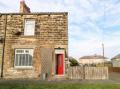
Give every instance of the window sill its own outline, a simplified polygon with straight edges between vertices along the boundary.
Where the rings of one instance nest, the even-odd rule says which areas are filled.
[[[33,38],[37,36],[33,35],[21,35],[21,37],[26,38]]]
[[[15,66],[14,69],[33,69],[33,66]]]

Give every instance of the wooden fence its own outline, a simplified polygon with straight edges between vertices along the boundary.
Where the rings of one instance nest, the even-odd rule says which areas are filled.
[[[85,67],[85,79],[108,79],[108,67]]]
[[[120,67],[109,67],[108,70],[109,68],[109,73],[114,73],[112,72],[119,73],[120,73]]]
[[[77,67],[70,67],[68,70],[67,74],[70,79],[84,79],[84,67],[79,67],[75,66]]]
[[[94,79],[92,80],[97,79],[108,79],[108,67],[83,67],[77,66],[75,67],[70,67],[68,70],[67,74],[70,79]]]

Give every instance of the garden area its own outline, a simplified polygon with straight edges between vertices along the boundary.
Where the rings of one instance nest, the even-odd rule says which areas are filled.
[[[3,81],[3,83],[0,79],[0,89],[120,89],[120,85],[119,84],[105,83],[104,82],[102,83],[98,82],[100,83],[90,83],[86,82],[88,83],[78,81],[74,81],[70,82],[69,80],[68,82],[62,81],[64,82],[60,81],[59,82],[57,81],[58,82],[52,81],[33,81],[35,80],[31,81],[24,81],[20,80],[22,81],[16,81],[18,80],[15,81],[11,80],[13,81],[8,80],[10,81]]]

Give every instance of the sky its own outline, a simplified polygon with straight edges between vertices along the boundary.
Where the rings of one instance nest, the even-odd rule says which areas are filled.
[[[30,8],[32,12],[68,12],[68,24],[69,44],[69,56],[76,57],[74,58],[78,59],[83,56],[90,55],[99,54],[97,55],[102,55],[102,43],[104,43],[105,52],[105,56],[109,58],[111,58],[120,53],[120,0],[25,0],[26,3]],[[19,4],[20,0],[0,0],[0,13],[17,12],[19,12]]]

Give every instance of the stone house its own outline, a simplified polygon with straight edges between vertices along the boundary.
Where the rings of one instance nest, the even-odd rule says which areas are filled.
[[[68,59],[67,60],[68,54],[68,13],[66,12],[51,12],[33,13],[29,11],[31,10],[27,6],[24,1],[20,1],[20,13],[0,13],[0,67],[1,77],[4,78],[36,78],[41,79],[45,77],[45,76],[51,78],[60,76],[65,77]]]
[[[108,62],[107,61],[108,58],[106,57],[100,56],[102,55],[95,55],[97,54],[94,55],[84,56],[79,59],[79,63],[83,65],[87,65],[96,64]]]
[[[114,67],[120,67],[120,54],[119,54],[115,56],[111,59],[112,65]]]

